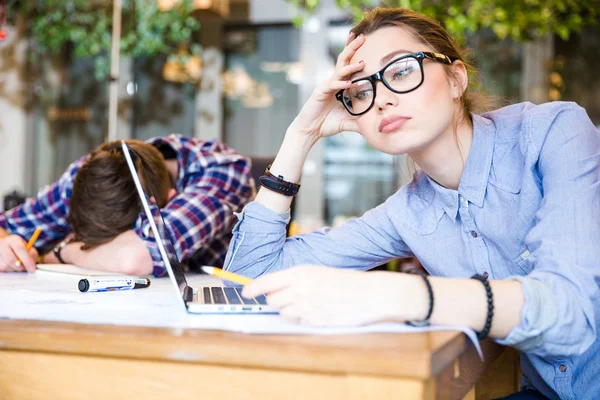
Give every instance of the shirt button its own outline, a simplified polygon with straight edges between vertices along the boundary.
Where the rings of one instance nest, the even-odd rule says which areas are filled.
[[[464,205],[465,203],[465,198],[461,196],[458,198],[460,199],[460,203]]]
[[[567,366],[563,364],[562,366],[561,364],[559,368],[561,372],[566,372],[567,370]]]
[[[471,231],[471,235],[473,238],[477,238],[478,236],[478,235],[476,231]]]

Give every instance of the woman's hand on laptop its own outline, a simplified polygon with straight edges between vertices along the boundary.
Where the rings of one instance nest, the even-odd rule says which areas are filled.
[[[357,326],[382,321],[397,320],[398,312],[403,300],[396,279],[389,279],[394,275],[403,275],[380,272],[364,272],[317,266],[298,266],[286,270],[265,275],[246,285],[242,293],[245,298],[253,298],[262,294],[267,295],[267,304],[278,310],[283,318],[304,324],[316,326]]]
[[[26,247],[26,243],[19,235],[11,235],[0,238],[0,272],[21,272],[25,271],[32,272],[36,271],[36,261],[38,254],[35,248],[27,251]]]

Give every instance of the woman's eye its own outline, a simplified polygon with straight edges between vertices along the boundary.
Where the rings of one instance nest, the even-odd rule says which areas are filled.
[[[363,100],[368,99],[371,93],[371,90],[364,90],[357,92],[353,97],[357,100]]]
[[[412,67],[405,67],[407,68],[397,69],[393,74],[393,79],[401,79],[408,75],[413,69]]]

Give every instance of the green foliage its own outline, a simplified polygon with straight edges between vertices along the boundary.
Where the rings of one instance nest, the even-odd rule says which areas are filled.
[[[8,8],[23,13],[30,22],[29,30],[42,53],[56,54],[68,47],[72,55],[79,58],[94,57],[96,61],[96,78],[101,79],[108,73],[112,30],[112,1],[68,0],[46,0],[42,1],[18,1]],[[190,48],[192,52],[198,52],[198,46],[190,45],[192,34],[200,28],[200,24],[191,14],[194,9],[191,0],[180,0],[178,4],[169,11],[159,11],[156,0],[122,0],[122,35],[120,43],[121,56],[138,57],[162,54],[176,54],[179,46],[183,45]]]
[[[338,7],[349,12],[358,21],[366,10],[375,6],[402,7],[411,9],[441,21],[450,33],[460,41],[464,40],[466,34],[489,27],[499,39],[511,38],[518,41],[533,39],[550,34],[556,34],[566,41],[572,32],[578,32],[584,25],[597,23],[600,16],[600,2],[596,0],[524,0],[520,1],[510,0],[394,0],[335,0]],[[287,0],[292,4],[298,6],[309,14],[315,11],[322,0]]]

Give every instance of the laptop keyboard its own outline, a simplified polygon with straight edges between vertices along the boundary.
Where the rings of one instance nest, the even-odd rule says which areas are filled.
[[[266,305],[266,297],[263,295],[259,296],[254,299],[247,299],[241,296],[241,288],[227,287],[203,287],[203,292],[204,304],[248,304],[253,305],[257,304]]]

